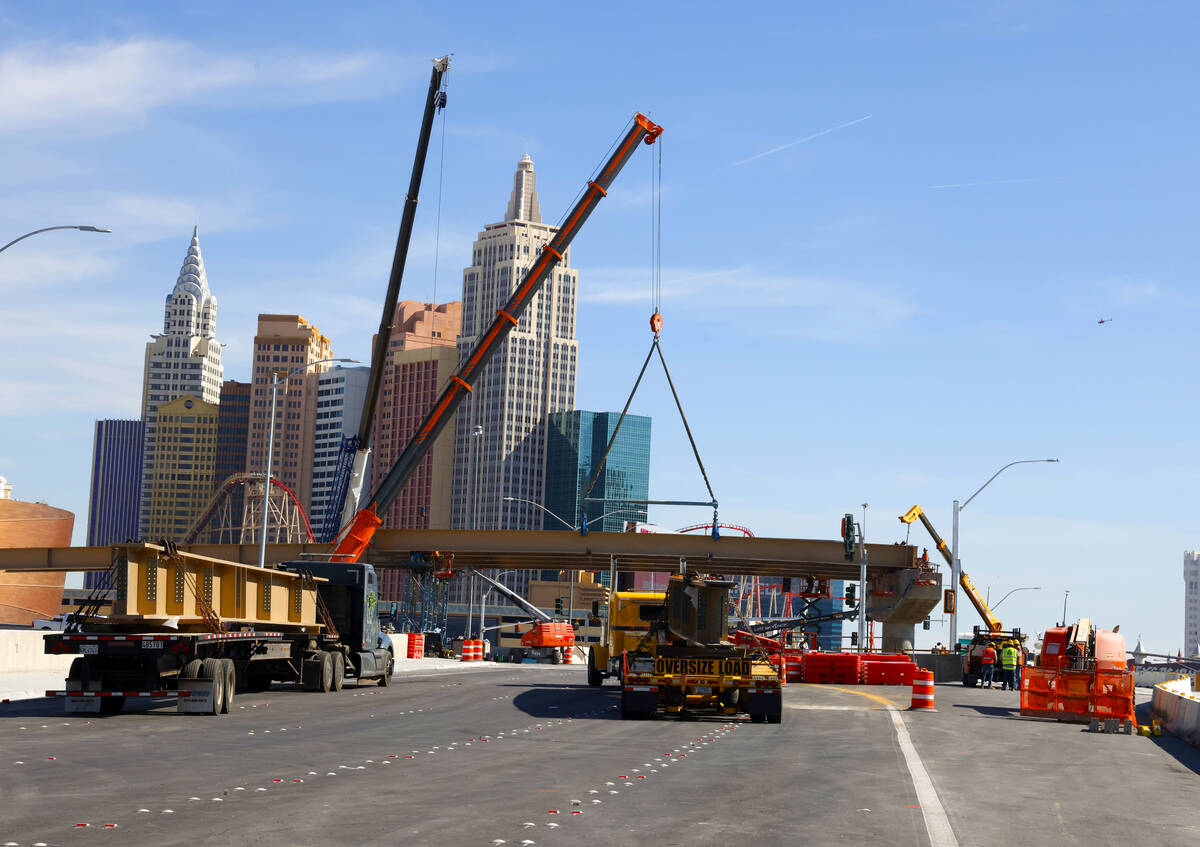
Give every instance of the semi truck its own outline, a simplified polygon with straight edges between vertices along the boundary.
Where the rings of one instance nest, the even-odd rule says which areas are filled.
[[[113,614],[103,618],[83,618],[63,632],[46,633],[44,649],[47,654],[75,655],[63,689],[46,693],[64,699],[66,713],[120,713],[128,697],[176,697],[180,713],[227,714],[236,691],[263,691],[276,682],[302,685],[305,691],[339,691],[347,679],[388,685],[395,665],[391,638],[381,630],[376,607],[378,586],[374,568],[366,563],[287,562],[270,569],[192,555],[157,545],[140,543],[115,546],[111,573],[115,596]]]
[[[760,645],[736,645],[728,639],[729,592],[734,583],[723,579],[686,574],[671,575],[666,591],[620,591],[610,594],[606,641],[591,648],[588,661],[588,684],[599,687],[606,678],[616,677],[621,687],[621,715],[623,719],[647,718],[659,713],[682,716],[700,713],[731,715],[745,713],[756,723],[781,723],[782,713],[781,681]]]

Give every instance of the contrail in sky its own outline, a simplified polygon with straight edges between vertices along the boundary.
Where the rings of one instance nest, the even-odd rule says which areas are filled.
[[[800,139],[768,150],[745,159],[735,162],[732,166],[739,166],[747,163],[779,152],[797,145],[802,144],[820,137],[854,125],[870,119],[873,115],[867,115],[840,125],[829,128]]]
[[[1038,181],[1042,178],[1017,178],[1015,179],[991,180],[967,182],[951,184],[940,184],[931,186],[930,189],[945,189],[993,185],[997,185],[1023,183]]]

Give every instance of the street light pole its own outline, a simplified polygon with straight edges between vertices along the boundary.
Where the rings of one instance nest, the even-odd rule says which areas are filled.
[[[475,476],[472,499],[472,529],[477,531],[479,527],[479,508],[480,490],[482,438],[484,429],[482,425],[476,424],[472,431],[472,442],[474,446],[474,472]],[[474,595],[478,581],[472,572],[468,589],[468,606],[465,633],[466,639],[471,637]]]
[[[862,503],[863,519],[860,529],[861,542],[860,547],[860,578],[858,622],[858,653],[866,652],[867,625],[866,620],[867,574],[868,556],[865,542],[867,503]]]
[[[86,232],[111,233],[111,229],[104,228],[87,225],[62,225],[42,228],[25,234],[11,241],[0,248],[0,252],[2,252],[20,241],[37,234],[55,230],[72,229]]]
[[[959,584],[961,580],[962,567],[959,555],[959,514],[972,500],[1005,470],[1017,464],[1032,463],[1059,463],[1058,458],[1034,460],[1019,460],[1011,462],[1003,466],[997,471],[964,502],[953,500],[952,547],[951,557],[952,563],[952,588],[954,600],[953,606],[950,616],[950,635],[952,651],[958,653],[958,617],[957,613]]]
[[[1067,601],[1070,592],[1068,588],[1064,594],[1063,614],[1062,619],[1062,626],[1065,627],[1067,626]]]
[[[268,525],[268,512],[273,454],[273,442],[279,373],[277,369],[272,375],[272,390],[270,412],[268,423],[268,441],[264,474],[263,506],[261,517],[261,531],[258,567],[265,567],[266,544]],[[358,360],[347,358],[330,358],[309,363],[288,370],[285,375],[285,383],[293,374],[302,372],[313,366],[333,362],[358,363]]]

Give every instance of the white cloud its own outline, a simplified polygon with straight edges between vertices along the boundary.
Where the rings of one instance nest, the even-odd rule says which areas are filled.
[[[206,51],[185,42],[162,39],[131,39],[127,41],[68,46],[24,46],[0,52],[0,91],[4,91],[4,108],[0,115],[0,134],[42,129],[71,129],[78,134],[103,135],[139,126],[150,112],[167,104],[194,102],[227,95],[232,90],[239,89],[238,107],[257,102],[313,102],[374,96],[398,83],[395,65],[379,54],[366,52],[337,55],[309,55],[303,54],[239,56]]]

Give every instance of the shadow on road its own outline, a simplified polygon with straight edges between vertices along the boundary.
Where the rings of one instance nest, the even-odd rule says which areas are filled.
[[[974,711],[986,717],[1001,718],[1008,718],[1021,717],[1019,708],[968,704],[953,704],[955,709],[965,709]]]
[[[531,717],[540,718],[556,718],[571,717],[578,720],[587,719],[607,720],[619,718],[619,710],[610,707],[620,703],[620,693],[615,687],[607,689],[565,684],[556,684],[531,688],[516,685],[524,690],[513,698],[513,706]]]

